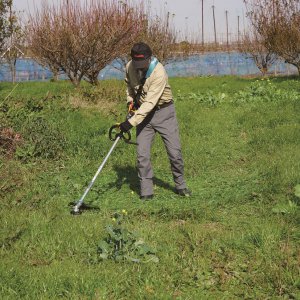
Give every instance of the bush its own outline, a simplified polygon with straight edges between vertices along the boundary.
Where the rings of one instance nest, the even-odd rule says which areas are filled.
[[[66,140],[64,136],[60,131],[57,125],[51,123],[43,117],[36,117],[38,118],[29,119],[23,126],[22,131],[23,135],[26,140],[23,146],[17,149],[16,154],[18,158],[26,161],[31,158],[36,158],[38,157],[50,159],[57,159],[61,157],[64,149],[66,146]]]
[[[18,102],[11,99],[10,104],[2,104],[0,111],[0,119],[3,126],[1,130],[1,141],[0,146],[2,149],[2,154],[12,156],[14,153],[20,159],[26,161],[30,159],[39,157],[43,158],[56,159],[61,157],[63,150],[66,146],[66,139],[60,129],[58,124],[49,119],[49,110],[53,111],[53,112],[61,109],[60,105],[54,99],[37,99],[32,98],[24,102],[20,99]]]
[[[80,92],[81,95],[83,100],[94,104],[103,103],[104,106],[106,104],[104,103],[120,102],[125,101],[126,97],[126,89],[125,85],[123,81],[117,80],[106,80],[104,85],[94,86],[90,87],[90,86],[83,88]]]

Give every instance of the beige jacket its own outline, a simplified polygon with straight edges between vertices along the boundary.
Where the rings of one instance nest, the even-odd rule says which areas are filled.
[[[138,102],[140,106],[133,116],[128,120],[132,126],[136,126],[142,122],[145,118],[153,109],[157,105],[161,105],[165,103],[169,102],[173,99],[170,85],[168,83],[168,76],[162,64],[158,63],[149,78],[147,78],[143,87],[141,95]],[[126,74],[125,81],[127,84],[127,103],[134,100],[141,84],[141,80],[137,72],[130,61],[126,66]]]

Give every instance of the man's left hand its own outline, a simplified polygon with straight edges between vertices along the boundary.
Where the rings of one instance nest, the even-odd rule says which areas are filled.
[[[121,131],[121,132],[125,133],[127,132],[133,127],[127,119],[126,121],[120,124],[119,127]]]

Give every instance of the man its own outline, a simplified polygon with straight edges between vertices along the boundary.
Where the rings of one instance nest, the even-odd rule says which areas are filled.
[[[181,150],[178,127],[172,95],[171,89],[168,83],[168,76],[162,64],[158,62],[156,58],[152,58],[152,49],[146,44],[141,42],[134,45],[131,51],[131,56],[132,60],[126,65],[126,76],[125,81],[127,84],[127,106],[133,106],[137,109],[131,118],[120,124],[120,128],[122,132],[126,132],[136,125],[137,129],[136,131],[137,139],[137,158],[138,174],[140,181],[140,195],[142,200],[149,200],[153,198],[153,172],[150,160],[151,147],[156,131],[160,134],[164,142],[171,165],[176,191],[180,196],[190,196],[191,192],[187,188],[184,178],[184,167]]]

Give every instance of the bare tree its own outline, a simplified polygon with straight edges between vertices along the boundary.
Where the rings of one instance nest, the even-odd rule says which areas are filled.
[[[83,78],[86,78],[89,83],[98,84],[98,74],[106,65],[116,58],[123,52],[123,48],[132,43],[135,38],[142,28],[143,21],[140,6],[134,7],[122,2],[118,2],[111,0],[85,0],[82,5],[77,1],[72,1],[62,0],[58,6],[50,5],[44,2],[41,10],[35,11],[35,14],[30,16],[30,22],[28,30],[29,42],[31,51],[37,59],[52,70],[61,70],[67,75],[75,86],[78,86]]]
[[[35,15],[30,15],[30,22],[28,28],[29,46],[31,51],[38,61],[52,70],[61,70],[66,73],[72,83],[76,86],[79,84],[86,70],[86,62],[80,54],[84,46],[85,39],[84,38],[83,32],[81,32],[79,22],[81,21],[82,13],[81,8],[77,5],[70,7],[66,1],[61,3],[60,7],[50,6],[44,2],[40,11],[35,11]]]
[[[12,0],[8,5],[8,16],[7,37],[5,43],[6,48],[2,54],[2,56],[8,64],[10,71],[13,84],[16,80],[16,67],[17,59],[23,56],[24,54],[25,39],[21,21],[16,11],[13,10],[12,5]]]
[[[95,48],[96,52],[90,51],[95,54],[91,58],[91,66],[86,75],[87,79],[92,83],[97,83],[97,78],[100,71],[109,63],[113,60],[123,56],[124,50],[129,48],[143,29],[144,24],[146,20],[146,15],[142,12],[144,12],[143,4],[141,3],[137,6],[130,5],[124,2],[103,1],[105,2],[97,2],[90,9],[95,19],[88,30],[96,30],[93,40],[97,41]]]
[[[186,41],[178,42],[180,38],[179,33],[175,29],[174,25],[172,22],[172,16],[169,11],[160,15],[152,15],[150,6],[143,14],[146,18],[143,19],[143,27],[136,38],[134,42],[138,42],[142,41],[146,43],[151,47],[154,56],[158,58],[160,62],[164,65],[168,64],[168,63],[177,59],[183,59],[189,56],[193,52],[192,49],[193,44]],[[118,58],[121,68],[117,67],[117,69],[124,71],[126,63],[130,60],[130,55],[129,55],[132,44],[125,48],[122,55]]]
[[[170,21],[170,13],[168,13],[163,17],[156,16],[148,21],[147,26],[144,30],[139,38],[150,45],[152,49],[155,56],[159,59],[162,64],[167,64],[170,60],[175,58],[176,54],[172,50],[173,47],[176,41],[176,32]]]
[[[12,5],[12,0],[1,0],[0,3],[0,56],[4,50],[6,40],[9,35],[8,28],[9,30],[9,7],[13,6]]]
[[[275,63],[278,58],[278,56],[273,50],[266,47],[263,39],[259,33],[252,27],[252,31],[250,28],[249,32],[242,37],[241,43],[239,43],[239,51],[247,55],[248,58],[252,59],[264,77],[266,75],[270,67]]]
[[[24,34],[22,29],[21,20],[17,13],[13,8],[13,0],[2,0],[0,3],[0,57],[4,62],[8,64],[12,79],[14,83],[16,80],[16,65],[17,59],[24,55]]]
[[[265,47],[277,54],[287,62],[295,66],[296,66],[300,75],[300,0],[244,0],[247,8],[247,14],[253,26],[261,36]]]
[[[281,18],[280,16],[280,21],[276,28],[276,40],[272,39],[271,43],[278,54],[288,63],[293,64],[297,69],[300,76],[300,10],[299,1],[287,1],[283,0],[285,5],[282,7],[283,14]]]

